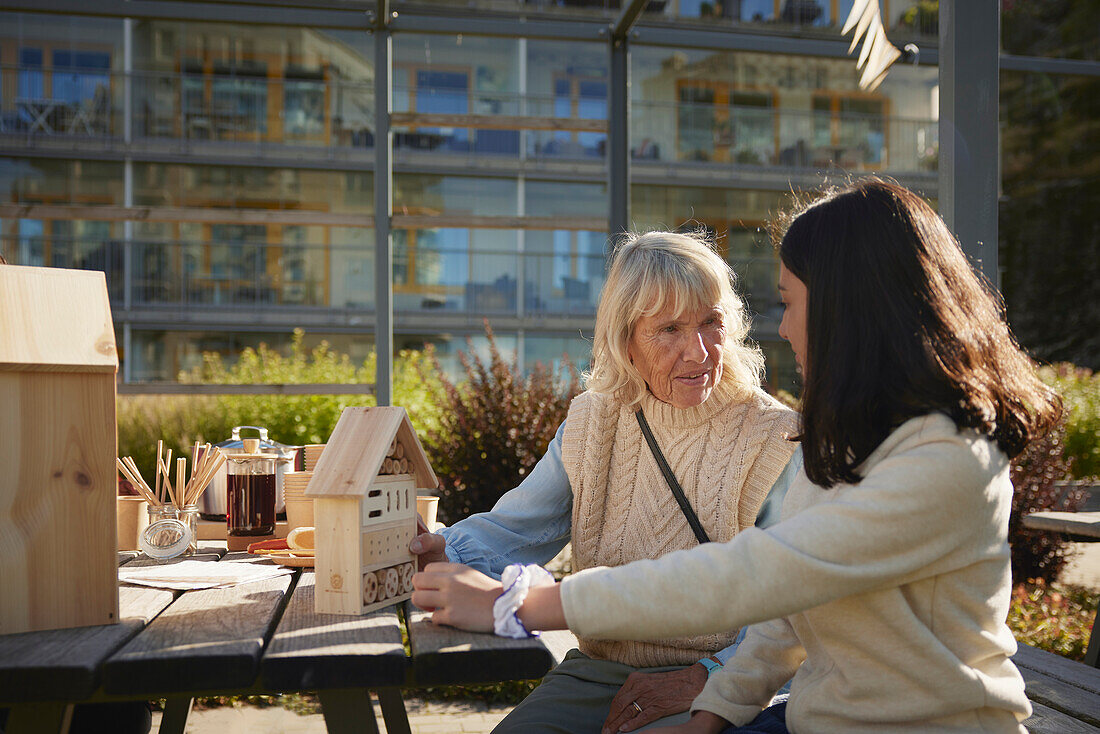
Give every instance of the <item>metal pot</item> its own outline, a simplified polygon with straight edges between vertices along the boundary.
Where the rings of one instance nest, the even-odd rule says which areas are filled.
[[[284,493],[284,474],[293,471],[301,446],[289,446],[270,440],[267,428],[256,426],[237,426],[232,429],[231,438],[215,445],[217,448],[230,452],[239,452],[243,450],[243,441],[240,436],[241,429],[251,429],[259,432],[260,451],[276,454],[276,513],[285,512]],[[206,519],[225,519],[227,508],[227,469],[224,463],[214,477],[209,487],[202,495],[199,502],[199,512]]]

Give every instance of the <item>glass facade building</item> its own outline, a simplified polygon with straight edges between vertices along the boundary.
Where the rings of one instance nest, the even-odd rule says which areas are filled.
[[[392,284],[394,349],[436,343],[445,359],[491,323],[500,344],[526,363],[553,362],[565,354],[584,367],[609,245],[608,170],[612,74],[607,40],[559,31],[569,23],[606,23],[619,15],[618,2],[476,0],[475,7],[513,29],[520,16],[557,24],[557,32],[502,35],[489,21],[469,31],[470,3],[394,3],[391,69],[376,69],[375,34],[320,19],[317,26],[279,21],[279,6],[263,6],[248,18],[129,18],[0,11],[0,250],[10,263],[105,270],[127,382],[168,381],[199,362],[203,350],[233,354],[260,341],[282,345],[297,326],[359,359],[373,348],[375,289],[375,74],[390,73],[393,135]],[[874,92],[860,91],[856,64],[839,32],[852,0],[650,0],[641,17],[672,31],[660,43],[632,42],[629,57],[630,220],[634,228],[707,229],[740,278],[776,387],[793,385],[793,365],[777,334],[777,261],[760,226],[786,202],[791,190],[863,172],[883,172],[935,200],[937,193],[937,26],[927,1],[882,0],[883,17],[893,43],[923,48],[919,63],[897,63]]]

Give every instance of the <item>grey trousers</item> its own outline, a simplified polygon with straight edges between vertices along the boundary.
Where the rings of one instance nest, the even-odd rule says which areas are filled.
[[[665,672],[679,669],[686,666],[639,668],[603,660],[593,659],[574,649],[568,653],[562,663],[548,673],[539,686],[523,701],[493,730],[493,734],[599,734],[612,700],[630,674],[640,670],[644,672]],[[664,718],[638,730],[681,723],[688,721],[689,715],[686,711],[680,714]]]

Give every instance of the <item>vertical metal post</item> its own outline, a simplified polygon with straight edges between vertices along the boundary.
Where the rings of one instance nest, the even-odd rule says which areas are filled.
[[[383,18],[374,32],[375,77],[374,81],[375,109],[374,219],[375,225],[375,293],[376,317],[375,340],[377,373],[376,380],[376,399],[379,406],[392,406],[393,313],[392,280],[392,236],[391,227],[392,201],[392,133],[390,125],[391,108],[392,36]]]
[[[958,238],[964,251],[975,265],[995,286],[999,287],[998,254],[998,198],[1000,187],[999,152],[999,39],[1000,17],[998,0],[945,0],[939,3],[940,58],[939,63],[940,98],[939,132],[939,208],[945,221]]]
[[[607,142],[608,157],[609,221],[609,233],[612,238],[630,228],[629,133],[630,122],[629,115],[629,46],[626,37],[617,38],[613,35],[610,40],[610,61],[609,112]]]
[[[124,206],[128,208],[133,207],[133,159],[131,153],[133,114],[133,19],[125,18],[123,22],[124,42],[123,117],[123,136],[126,152],[124,162]],[[134,224],[132,220],[128,219],[123,222],[123,309],[127,320],[124,324],[123,383],[132,382],[131,335],[130,321],[133,302],[133,238]]]

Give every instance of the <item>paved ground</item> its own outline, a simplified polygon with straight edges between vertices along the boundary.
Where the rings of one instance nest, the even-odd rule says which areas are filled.
[[[323,716],[317,714],[304,716],[279,707],[261,708],[246,705],[236,708],[226,707],[192,712],[187,725],[187,734],[326,734]],[[448,704],[410,700],[406,704],[411,728],[414,734],[487,734],[510,711],[511,707],[488,707],[484,704]],[[380,731],[384,733],[386,729],[375,699],[376,718]],[[154,713],[152,732],[158,731],[160,713]]]
[[[193,712],[188,720],[187,734],[326,734],[323,718],[320,714],[303,716],[282,708],[260,708],[246,705],[236,708],[221,708]],[[411,728],[414,734],[487,734],[510,711],[510,707],[488,707],[484,704],[464,704],[426,702],[411,700],[406,702]],[[1087,544],[1075,544],[1076,554],[1063,576],[1062,582],[1082,585],[1100,591],[1100,543]],[[376,701],[377,720],[380,731],[386,732]],[[154,733],[159,725],[159,712],[154,717]]]

